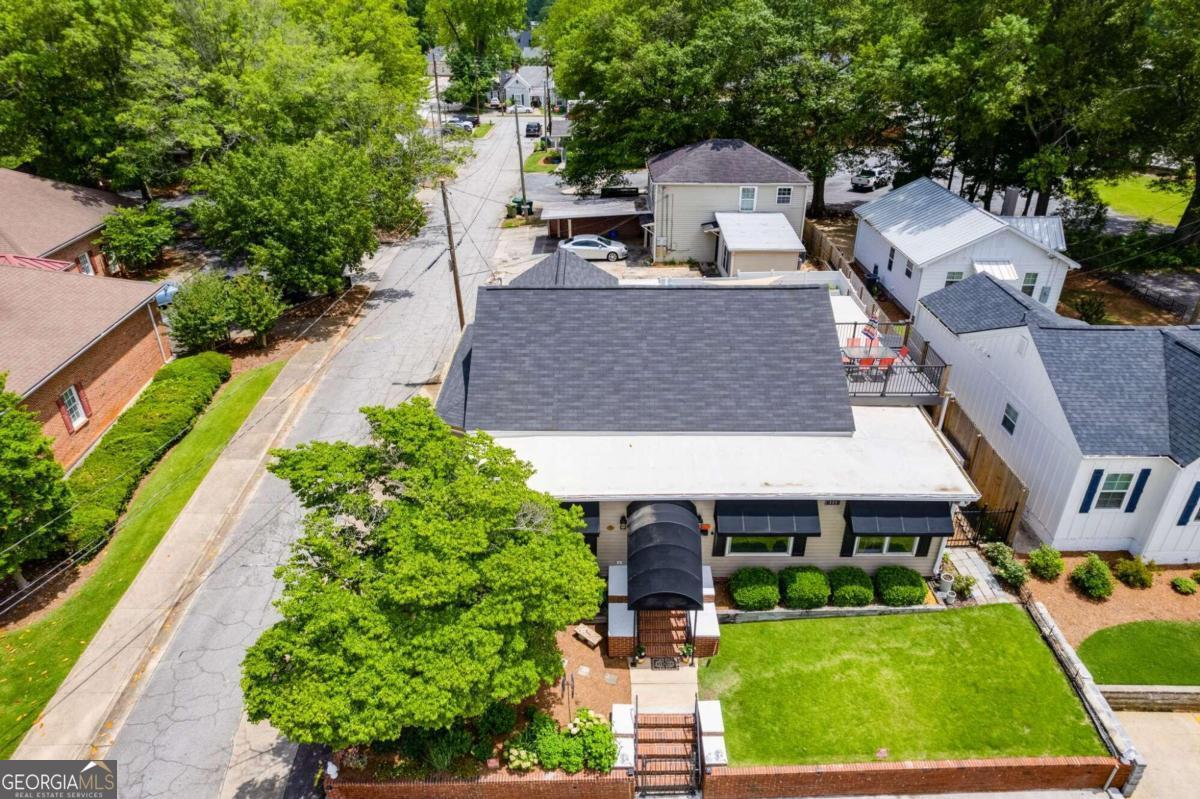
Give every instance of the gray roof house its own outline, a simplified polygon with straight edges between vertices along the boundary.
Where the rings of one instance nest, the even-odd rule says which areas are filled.
[[[712,139],[676,148],[648,159],[648,205],[654,219],[644,225],[657,261],[694,261],[714,264],[724,276],[750,272],[795,271],[804,256],[803,246],[781,250],[777,247],[755,249],[741,244],[736,248],[729,246],[716,214],[761,214],[766,216],[755,224],[765,239],[797,241],[802,234],[811,181],[804,172],[740,139]]]
[[[951,506],[979,496],[918,407],[855,402],[843,367],[831,293],[823,286],[719,286],[700,280],[670,286],[612,282],[607,274],[577,259],[551,257],[508,285],[479,288],[474,321],[463,333],[438,396],[437,411],[450,425],[468,432],[484,430],[534,468],[531,486],[583,508],[586,527],[582,533],[609,580],[609,654],[619,656],[637,646],[637,614],[650,611],[694,614],[690,628],[698,657],[715,651],[719,637],[712,580],[745,565],[767,566],[859,564],[869,569],[897,562],[930,574],[950,528]],[[643,641],[661,657],[678,654],[671,644]]]
[[[502,73],[500,80],[502,102],[528,106],[543,105],[548,97],[551,105],[557,105],[559,101],[552,69],[546,66],[536,65],[524,65],[515,70]]]
[[[915,322],[918,332],[952,365],[949,386],[958,403],[1029,490],[1023,523],[1036,535],[1062,550],[1128,550],[1162,562],[1193,562],[1200,558],[1200,339],[1200,326],[1093,326],[1055,314],[1004,281],[985,274],[973,276],[923,298]]]
[[[988,212],[928,178],[919,178],[855,209],[858,222],[854,245],[854,257],[866,271],[872,272],[900,305],[912,313],[921,298],[973,274],[986,273],[1013,285],[1051,310],[1056,307],[1067,272],[1079,266],[1063,252],[1067,246],[1060,217],[1001,217]]]

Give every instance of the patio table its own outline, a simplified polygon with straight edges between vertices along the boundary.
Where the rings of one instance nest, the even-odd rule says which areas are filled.
[[[854,361],[857,361],[864,358],[881,358],[896,357],[896,352],[887,346],[880,344],[874,344],[873,346],[867,347],[868,346],[843,347],[842,351],[844,355]]]

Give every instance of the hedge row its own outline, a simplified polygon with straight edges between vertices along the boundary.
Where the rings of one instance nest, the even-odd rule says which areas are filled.
[[[764,567],[741,568],[731,576],[729,586],[734,605],[741,610],[768,610],[780,604],[791,609],[814,609],[830,604],[837,607],[863,607],[877,600],[888,606],[906,606],[923,604],[926,593],[925,580],[917,571],[903,566],[888,565],[879,568],[873,578],[860,568],[851,566],[837,567],[826,573],[814,566],[790,567],[776,573]]]
[[[210,352],[190,357],[177,359],[160,370],[135,403],[120,416],[95,448],[67,479],[76,504],[67,531],[68,548],[78,551],[105,538],[123,511],[142,478],[174,442],[185,434],[231,372],[230,358],[217,353]]]

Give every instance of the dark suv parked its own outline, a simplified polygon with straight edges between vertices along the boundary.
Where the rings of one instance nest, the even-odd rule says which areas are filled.
[[[525,137],[539,137],[542,133],[542,124],[539,122],[531,122],[526,124],[525,129]]]

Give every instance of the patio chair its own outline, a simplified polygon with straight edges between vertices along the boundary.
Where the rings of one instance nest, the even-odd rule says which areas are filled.
[[[876,369],[876,373],[886,378],[887,374],[893,366],[896,360],[894,357],[884,357],[879,359]]]
[[[873,357],[865,357],[858,360],[858,370],[859,378],[863,380],[869,379],[874,371],[875,364],[877,359]]]
[[[899,359],[904,360],[908,360],[910,349],[906,346],[902,346],[897,349],[897,355]]]

